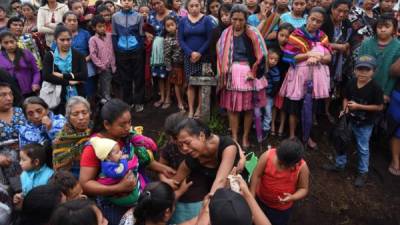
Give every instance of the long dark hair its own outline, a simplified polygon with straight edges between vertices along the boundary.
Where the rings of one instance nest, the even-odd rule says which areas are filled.
[[[15,60],[14,58],[13,63],[14,65],[16,70],[19,70],[20,68],[20,62],[21,58],[25,61],[28,66],[29,66],[28,59],[27,61],[26,55],[23,49],[19,48],[17,44],[17,47],[15,53]],[[18,41],[18,40],[16,36],[10,32],[9,31],[5,31],[0,33],[0,43],[4,38],[9,37],[13,38],[17,43]],[[2,49],[2,54],[8,58],[5,48]]]
[[[77,224],[92,225],[97,225],[98,223],[96,214],[94,210],[95,205],[92,201],[88,200],[73,200],[64,203],[58,206],[55,210],[50,220],[49,224],[54,225],[73,225]]]
[[[186,118],[188,119],[185,119],[178,124],[175,129],[176,134],[180,134],[178,133],[183,130],[188,131],[189,135],[193,135],[198,136],[202,133],[204,133],[205,137],[208,138],[211,136],[211,131],[209,127],[204,123],[199,120],[191,118]]]
[[[104,122],[105,121],[106,121],[111,124],[117,120],[122,114],[128,111],[129,111],[130,107],[128,104],[119,99],[111,99],[110,101],[106,102],[103,106],[98,112],[95,118],[95,126],[92,133],[96,133],[100,132],[105,131]]]
[[[135,208],[134,212],[134,216],[136,220],[135,225],[145,225],[145,222],[151,220],[149,221],[157,222],[162,221],[164,216],[165,210],[173,208],[175,200],[175,195],[173,189],[167,184],[163,182],[155,182],[148,184],[144,190],[140,195],[137,206]]]
[[[48,0],[42,0],[41,6],[44,6],[48,4]],[[59,3],[63,3],[65,1],[61,0],[55,0]]]

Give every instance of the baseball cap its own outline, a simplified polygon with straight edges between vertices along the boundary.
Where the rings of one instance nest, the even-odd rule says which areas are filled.
[[[375,69],[377,65],[376,64],[376,60],[373,56],[367,55],[364,55],[360,56],[356,59],[355,68],[366,67],[371,69]]]
[[[252,225],[252,214],[250,209],[247,203],[243,197],[239,194],[230,189],[224,188],[222,189],[218,189],[213,196],[210,201],[209,207],[210,213],[210,217],[211,225],[230,225],[228,224],[237,225]]]

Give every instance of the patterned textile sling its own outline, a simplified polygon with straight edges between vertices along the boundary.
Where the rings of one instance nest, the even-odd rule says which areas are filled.
[[[265,39],[267,39],[267,37],[273,30],[275,26],[279,24],[280,20],[280,15],[276,13],[273,13],[269,15],[268,18],[262,21],[261,22],[257,27],[264,38]]]

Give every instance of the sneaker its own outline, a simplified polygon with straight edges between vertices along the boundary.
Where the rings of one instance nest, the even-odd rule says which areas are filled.
[[[343,172],[344,170],[344,168],[336,166],[337,165],[329,164],[324,164],[322,167],[324,170],[332,172]]]
[[[144,105],[142,104],[139,104],[135,105],[135,111],[138,112],[142,112],[144,109]]]
[[[364,186],[367,180],[367,173],[362,173],[364,174],[359,173],[356,178],[354,184],[356,187],[360,187],[359,188]]]

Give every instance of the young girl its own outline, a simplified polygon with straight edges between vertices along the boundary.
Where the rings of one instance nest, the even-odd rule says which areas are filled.
[[[395,36],[397,29],[397,21],[392,15],[388,14],[382,14],[378,19],[377,24],[374,31],[376,35],[370,38],[363,41],[360,48],[358,55],[370,55],[376,58],[378,66],[373,77],[373,78],[384,91],[384,100],[387,104],[390,100],[390,96],[395,86],[396,82],[396,78],[389,76],[389,70],[391,66],[400,56],[400,42]]]
[[[84,10],[82,1],[78,0],[71,0],[73,1],[69,1],[68,4],[69,9],[78,16],[78,18],[79,26],[84,29],[86,29],[87,23],[86,25],[85,19],[83,13],[84,15]]]
[[[186,9],[182,7],[182,1],[180,0],[172,0],[172,2],[169,1],[169,4],[173,7],[171,7],[173,11],[177,14],[179,18],[186,17],[188,13]]]
[[[40,74],[35,58],[30,51],[26,50],[20,49],[17,44],[18,40],[12,33],[8,32],[2,32],[0,35],[0,39],[2,50],[0,56],[0,68],[5,70],[16,79],[20,88],[21,93],[26,97],[34,95],[34,93],[40,90]]]
[[[284,141],[283,141],[277,149],[271,149],[261,155],[256,167],[251,178],[250,191],[257,199],[260,206],[273,225],[286,225],[289,220],[293,203],[294,202],[304,198],[308,194],[309,180],[309,170],[307,164],[302,158],[302,154],[304,150],[302,143],[298,141],[289,139]]]
[[[182,50],[179,45],[177,38],[177,25],[176,21],[174,17],[166,17],[164,21],[165,30],[166,32],[166,36],[164,40],[164,61],[166,69],[169,73],[169,79],[170,83],[174,85],[175,94],[177,99],[178,107],[181,111],[185,111],[182,95],[183,90],[183,86],[185,82],[183,72],[183,54]]]
[[[296,28],[302,27],[302,26],[306,24],[306,17],[305,13],[306,7],[306,0],[293,0],[292,3],[292,10],[291,12],[287,12],[281,15],[281,22],[284,23],[286,22],[291,24]]]
[[[14,196],[14,204],[19,205],[22,201],[24,196],[33,188],[38,186],[47,184],[48,180],[53,174],[53,170],[49,168],[46,164],[46,151],[41,144],[28,144],[20,149],[20,165],[23,171],[20,177],[21,182],[22,186],[22,193],[19,193]]]
[[[211,18],[214,25],[215,26],[217,26],[219,22],[218,17],[219,7],[220,9],[221,4],[219,0],[208,0],[207,5],[207,15]]]
[[[315,7],[311,11],[307,19],[307,24],[295,30],[289,37],[288,43],[284,46],[284,55],[283,60],[291,65],[282,85],[280,92],[281,96],[285,97],[283,108],[289,115],[290,138],[295,138],[295,133],[298,119],[304,106],[310,107],[311,102],[304,105],[303,98],[310,93],[314,99],[324,99],[329,97],[330,77],[329,69],[328,65],[331,61],[331,57],[328,37],[320,29],[325,17],[325,12],[323,8],[319,7]],[[311,149],[317,149],[317,144],[307,134],[303,133],[303,141],[306,142]],[[312,125],[303,123],[303,127],[306,125],[311,126]]]
[[[267,19],[267,17],[271,14],[272,10],[274,7],[274,1],[272,0],[263,0],[259,2],[259,6],[254,13],[255,14],[250,15],[247,20],[248,24],[257,27],[260,23],[261,21]]]
[[[24,24],[23,33],[31,33],[35,30],[37,29],[36,22],[37,24],[36,11],[36,10],[32,4],[28,3],[24,3],[23,5],[22,3],[22,13],[25,19]]]
[[[283,102],[283,97],[278,94],[275,96],[274,103],[274,107],[272,108],[271,135],[273,136],[278,135],[278,137],[283,137],[284,130],[286,118],[286,113],[282,110]],[[282,23],[279,27],[274,41],[267,42],[267,46],[272,46],[270,47],[278,48],[282,51],[284,50],[284,46],[287,44],[290,34],[294,31],[294,27],[288,23]],[[283,61],[281,56],[278,63],[277,67],[279,68],[281,76],[281,81],[284,79],[289,68],[289,63]],[[276,120],[276,116],[279,110],[280,118],[280,123],[277,133],[275,126]],[[279,85],[279,89],[282,84],[282,81]]]

